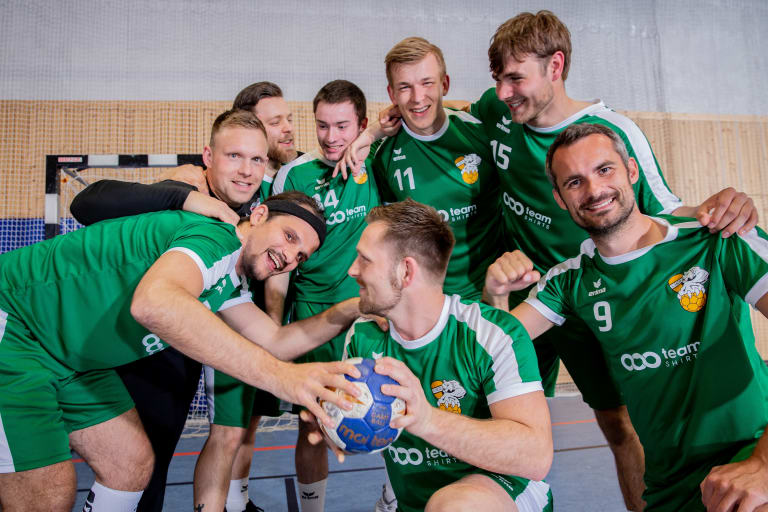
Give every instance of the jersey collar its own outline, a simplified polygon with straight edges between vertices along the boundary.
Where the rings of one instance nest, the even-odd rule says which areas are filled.
[[[600,253],[600,257],[607,265],[618,265],[640,258],[656,246],[676,239],[679,231],[677,227],[671,224],[665,219],[654,217],[649,217],[655,222],[665,227],[667,231],[665,237],[660,241],[654,244],[634,250],[624,254],[615,256],[604,256]],[[594,243],[589,239],[593,246],[594,248]],[[599,250],[595,252],[599,254]]]
[[[440,138],[447,130],[450,123],[450,113],[447,109],[443,108],[445,115],[445,121],[441,128],[435,133],[427,136],[419,135],[410,130],[405,122],[403,122],[402,126],[406,133],[407,133],[412,137],[417,140],[428,142],[436,140]]]
[[[444,301],[441,313],[435,325],[423,336],[415,340],[404,340],[397,331],[393,323],[389,321],[389,332],[391,337],[404,348],[410,350],[417,349],[425,346],[437,338],[441,334],[445,327],[448,319],[450,302],[448,297],[444,295]]]
[[[577,112],[554,126],[546,127],[536,127],[526,124],[524,126],[532,131],[543,134],[557,132],[572,124],[579,119],[592,114],[592,113],[605,108],[604,103],[598,99],[591,100],[592,104]]]

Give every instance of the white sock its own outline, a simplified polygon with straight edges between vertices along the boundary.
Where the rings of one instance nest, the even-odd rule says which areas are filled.
[[[299,493],[302,512],[324,512],[324,507],[325,493],[327,482],[327,478],[316,482],[308,484],[298,483]]]
[[[396,498],[389,477],[387,472],[382,496],[386,504],[396,504]]]
[[[226,501],[226,508],[228,512],[242,512],[244,511],[248,501],[248,477],[230,481],[230,483]]]
[[[123,491],[111,489],[102,485],[95,481],[91,488],[83,508],[83,512],[135,512],[142,495],[143,491],[134,492],[130,491]]]

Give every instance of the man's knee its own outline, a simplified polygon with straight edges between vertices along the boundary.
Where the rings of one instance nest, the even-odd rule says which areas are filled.
[[[607,440],[610,445],[622,445],[629,442],[633,442],[637,439],[637,435],[629,417],[626,406],[620,406],[618,408],[594,411],[597,422]]]
[[[466,478],[453,484],[445,486],[434,493],[430,498],[425,508],[425,512],[458,512],[470,510],[481,509],[485,512],[501,511],[510,512],[517,512],[518,510],[514,502],[498,484],[487,479],[481,482],[478,478],[486,478],[479,475],[471,475],[471,479]]]
[[[0,509],[4,512],[11,512],[33,510],[61,512],[69,512],[73,508],[76,495],[76,478],[73,464],[67,461],[40,468],[14,473],[0,474]]]
[[[210,430],[209,436],[207,444],[215,446],[217,450],[222,450],[226,453],[235,454],[241,444],[245,441],[247,433],[246,429],[239,427],[227,426],[212,424]]]

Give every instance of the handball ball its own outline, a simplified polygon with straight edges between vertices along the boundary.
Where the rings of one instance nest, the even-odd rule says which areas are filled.
[[[360,378],[355,379],[345,374],[346,379],[354,383],[360,391],[360,398],[355,398],[340,390],[334,390],[338,395],[342,395],[353,404],[353,409],[346,411],[329,402],[320,400],[322,407],[331,418],[335,428],[329,428],[321,422],[321,428],[338,447],[349,453],[373,453],[381,451],[397,439],[403,429],[394,429],[389,426],[391,419],[405,414],[405,404],[403,400],[382,393],[380,388],[382,384],[398,384],[394,379],[374,372],[375,360],[367,358],[351,358],[346,361],[355,365],[361,373]]]

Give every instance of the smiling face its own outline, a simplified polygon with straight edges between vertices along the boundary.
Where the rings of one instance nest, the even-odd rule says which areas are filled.
[[[537,127],[538,120],[552,103],[555,95],[554,84],[548,77],[549,59],[542,59],[529,54],[522,62],[511,56],[506,58],[504,68],[501,74],[495,76],[497,97],[505,103],[509,109],[512,121],[519,124],[527,123]]]
[[[360,285],[360,311],[367,314],[375,314],[384,316],[400,302],[402,294],[402,284],[398,276],[401,262],[396,261],[389,244],[383,240],[387,229],[386,224],[380,221],[371,223],[363,232],[357,247],[357,256],[347,273]]]
[[[330,161],[335,162],[339,160],[347,146],[356,139],[365,128],[365,122],[358,119],[353,103],[349,101],[338,103],[330,103],[323,101],[318,101],[315,111],[316,130],[319,144],[325,158]]]
[[[263,97],[253,108],[254,113],[264,125],[267,134],[268,150],[268,156],[278,167],[282,164],[287,163],[296,158],[297,152],[294,143],[294,134],[291,111],[283,97]]]
[[[560,206],[568,210],[574,221],[592,235],[600,236],[612,233],[626,221],[635,209],[635,197],[632,185],[638,180],[638,169],[635,160],[630,158],[626,167],[609,137],[599,134],[592,134],[578,140],[571,145],[558,147],[552,157],[551,168],[555,184],[554,197]]]
[[[216,133],[210,146],[206,146],[203,152],[203,160],[207,168],[207,178],[211,190],[216,197],[235,209],[250,200],[261,185],[267,161],[267,142],[262,130],[233,126],[229,126],[221,129]]]
[[[449,84],[449,77],[443,73],[436,57],[433,53],[429,53],[417,62],[396,64],[391,68],[391,82],[387,88],[392,103],[398,106],[403,119],[410,130],[417,134],[427,136],[436,133],[443,126],[446,116],[442,104],[442,98],[448,92]]]
[[[251,226],[246,235],[243,243],[242,262],[243,274],[250,278],[262,281],[273,275],[291,271],[308,258],[320,246],[319,237],[312,227],[305,221],[293,215],[269,215],[267,206],[261,205],[254,210],[251,216]]]

